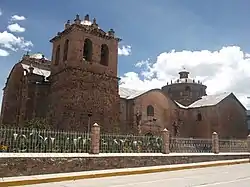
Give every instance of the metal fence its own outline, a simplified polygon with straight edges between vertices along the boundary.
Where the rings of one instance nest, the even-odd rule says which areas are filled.
[[[124,135],[113,135],[101,134],[100,139],[100,152],[103,153],[160,153],[162,150],[162,138],[157,136],[144,136]]]
[[[199,139],[181,138],[171,138],[170,141],[170,150],[171,152],[184,153],[184,152],[187,153],[208,153],[212,152],[212,139]]]
[[[90,151],[91,141],[91,136],[87,133],[44,130],[35,129],[0,127],[0,152],[10,152],[45,153],[49,152],[66,153],[87,153]],[[146,136],[124,135],[116,135],[100,134],[100,153],[161,153],[163,149],[163,140],[161,136]],[[170,152],[185,153],[208,153],[212,152],[212,139],[202,139],[180,138],[170,138],[169,146]],[[247,140],[231,140],[219,139],[219,152],[247,152],[249,151]]]
[[[234,140],[232,139],[228,140],[224,139],[220,139],[219,142],[219,148],[220,152],[248,152],[248,145],[247,140]]]
[[[42,153],[53,152],[63,153],[78,152],[82,152],[87,153],[90,148],[90,138],[87,133],[71,132],[58,131],[42,130],[35,129],[19,128],[12,128],[0,127],[0,152],[34,152],[32,153],[38,152]]]

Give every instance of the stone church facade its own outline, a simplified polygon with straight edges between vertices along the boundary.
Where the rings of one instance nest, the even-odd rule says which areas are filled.
[[[124,88],[119,86],[118,70],[118,44],[121,39],[115,37],[115,32],[111,29],[107,32],[103,31],[97,24],[95,18],[91,22],[87,14],[82,21],[78,14],[73,23],[67,22],[62,32],[58,32],[56,36],[50,40],[52,44],[52,59],[48,60],[41,54],[25,54],[19,62],[15,64],[8,77],[3,92],[3,97],[1,113],[1,124],[21,127],[25,121],[37,118],[44,118],[54,129],[84,131],[90,131],[90,124],[97,122],[101,127],[103,132],[119,132],[125,134],[131,133],[136,134],[159,134],[165,127],[171,132],[171,136],[209,138],[214,131],[218,132],[223,138],[243,138],[247,137],[246,110],[233,93],[226,93],[215,95],[206,95],[206,85],[189,77],[189,72],[185,70],[181,71],[178,79],[167,84],[160,89],[141,91]]]

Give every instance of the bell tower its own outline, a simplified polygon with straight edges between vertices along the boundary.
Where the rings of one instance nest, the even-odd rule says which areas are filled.
[[[117,71],[118,61],[118,44],[121,39],[117,38],[113,29],[111,29],[107,32],[103,31],[99,26],[95,18],[91,22],[88,14],[81,20],[77,14],[73,22],[67,21],[62,32],[58,32],[56,36],[49,41],[53,44],[52,55],[51,74],[50,79],[51,83],[50,100],[50,108],[48,117],[55,128],[67,130],[72,130],[89,131],[91,124],[97,123],[101,126],[102,131],[111,132],[114,125],[119,124],[119,100]]]

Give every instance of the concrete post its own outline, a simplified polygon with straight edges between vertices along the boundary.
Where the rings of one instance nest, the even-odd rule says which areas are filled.
[[[90,153],[93,154],[99,154],[100,144],[100,126],[96,123],[92,126],[91,133],[91,148]]]
[[[250,151],[250,133],[247,138],[248,150],[249,153]]]
[[[213,153],[218,154],[219,152],[219,138],[217,133],[215,132],[213,132],[212,137],[212,149]]]
[[[165,154],[169,154],[170,152],[170,138],[169,131],[165,128],[162,132],[163,144],[162,153]]]

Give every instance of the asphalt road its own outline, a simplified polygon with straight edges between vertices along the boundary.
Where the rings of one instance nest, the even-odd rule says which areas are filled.
[[[177,171],[157,173],[137,175],[125,176],[102,178],[94,179],[90,179],[71,181],[64,182],[43,184],[33,185],[28,185],[35,187],[99,187],[167,187],[230,187],[250,187],[250,164],[240,164],[236,165],[215,167]]]

